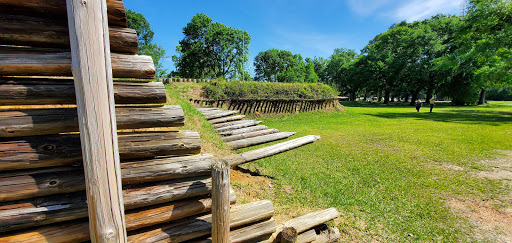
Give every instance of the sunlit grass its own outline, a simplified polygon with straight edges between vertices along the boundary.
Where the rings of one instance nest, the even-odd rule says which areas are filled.
[[[435,106],[433,113],[428,113],[428,107],[423,107],[418,114],[413,107],[373,105],[347,102],[342,104],[348,108],[348,112],[316,112],[293,115],[279,115],[262,118],[266,126],[284,131],[296,131],[296,137],[312,134],[320,135],[322,139],[310,145],[246,165],[246,167],[274,177],[276,184],[291,185],[296,193],[276,190],[278,203],[298,206],[310,204],[316,207],[335,207],[342,211],[347,222],[352,220],[365,222],[364,226],[348,223],[342,225],[342,232],[355,228],[364,234],[372,235],[376,238],[391,241],[471,241],[469,223],[452,212],[446,205],[446,200],[455,197],[488,200],[499,198],[511,190],[499,181],[474,177],[474,171],[490,169],[479,161],[497,156],[496,150],[512,150],[512,105],[507,102],[496,102],[486,106],[468,107]],[[461,170],[455,170],[450,166],[455,166]]]

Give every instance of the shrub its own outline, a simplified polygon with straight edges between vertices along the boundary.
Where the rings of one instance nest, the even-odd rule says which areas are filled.
[[[277,99],[312,99],[333,98],[338,95],[336,90],[325,84],[316,83],[312,84],[292,83],[271,83],[248,81],[223,81],[217,80],[206,84],[203,88],[203,97],[216,100],[223,99],[266,99],[270,98]]]

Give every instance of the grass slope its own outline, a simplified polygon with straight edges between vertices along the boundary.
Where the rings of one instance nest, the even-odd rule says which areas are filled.
[[[475,172],[491,169],[479,161],[497,156],[496,150],[512,150],[512,104],[504,102],[481,107],[462,107],[436,106],[433,113],[428,113],[428,107],[423,107],[418,114],[413,107],[382,106],[364,103],[346,102],[347,112],[316,112],[293,115],[277,115],[264,118],[264,125],[284,131],[297,131],[296,137],[312,134],[319,135],[323,138],[313,144],[243,166],[274,178],[274,183],[279,187],[291,186],[292,190],[275,190],[278,194],[273,197],[277,204],[299,207],[307,205],[323,208],[334,206],[342,212],[344,218],[341,227],[343,234],[352,240],[417,241],[461,241],[474,240],[472,232],[474,228],[469,221],[455,214],[447,205],[447,201],[453,198],[465,200],[489,200],[497,209],[511,205],[509,186],[501,181],[476,177]]]

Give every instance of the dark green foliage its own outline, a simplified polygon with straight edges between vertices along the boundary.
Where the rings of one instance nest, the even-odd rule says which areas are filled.
[[[176,48],[178,55],[172,57],[177,70],[174,74],[182,77],[191,78],[241,78],[247,67],[249,48],[251,38],[249,34],[245,31],[228,27],[221,23],[215,22],[204,13],[198,13],[183,29],[184,37]],[[246,74],[243,78],[247,81]]]
[[[489,100],[508,101],[512,101],[512,85],[508,85],[510,86],[498,87],[492,87],[488,89],[487,97]]]
[[[242,99],[240,98],[252,99],[313,99],[332,98],[337,96],[337,91],[325,84],[314,84],[280,83],[251,82],[229,81],[212,81],[203,87],[203,96],[209,99]]]
[[[135,29],[137,33],[138,41],[139,54],[144,55],[148,55],[152,57],[155,66],[156,72],[156,78],[165,77],[167,70],[163,68],[163,59],[166,58],[165,51],[162,47],[157,44],[153,42],[154,33],[150,27],[150,24],[147,20],[143,15],[132,10],[128,9],[126,13],[127,17],[127,24],[129,28]]]
[[[299,54],[293,54],[289,51],[272,49],[258,53],[254,60],[255,74],[255,80],[261,81],[272,82],[299,83],[303,83],[305,79],[306,73],[305,64],[301,55]]]

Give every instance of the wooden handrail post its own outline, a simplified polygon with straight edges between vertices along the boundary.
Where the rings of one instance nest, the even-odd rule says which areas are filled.
[[[230,198],[230,166],[228,161],[224,159],[216,159],[212,164],[212,243],[229,243],[230,221]]]
[[[126,242],[126,233],[119,158],[112,75],[106,0],[66,0],[72,59],[72,69],[75,85],[82,151],[86,185],[90,232],[91,242]]]

